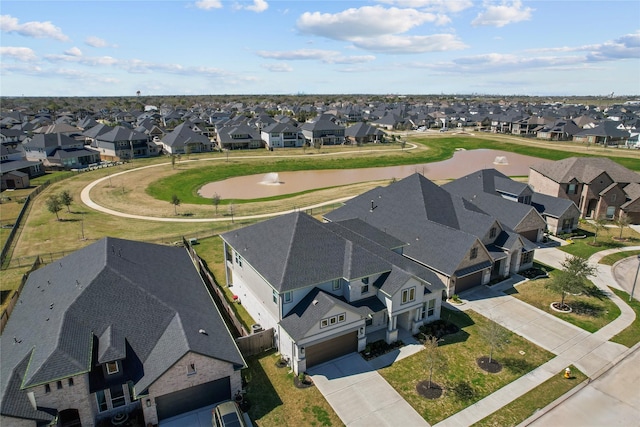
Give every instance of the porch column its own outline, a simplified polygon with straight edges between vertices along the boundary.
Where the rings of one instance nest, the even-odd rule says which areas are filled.
[[[412,322],[412,326],[411,330],[412,334],[417,334],[422,323],[422,319],[420,318],[422,310],[422,307],[418,307],[420,308],[415,309],[414,321]]]
[[[394,315],[389,318],[389,321],[386,333],[386,337],[385,341],[389,344],[390,344],[397,341],[398,332],[397,327],[397,315]]]

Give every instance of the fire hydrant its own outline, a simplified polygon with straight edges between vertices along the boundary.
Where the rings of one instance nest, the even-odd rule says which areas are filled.
[[[564,378],[569,379],[571,378],[571,371],[569,367],[567,367],[564,372]]]

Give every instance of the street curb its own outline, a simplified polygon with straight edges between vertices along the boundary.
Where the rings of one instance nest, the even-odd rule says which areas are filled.
[[[635,345],[623,353],[610,363],[606,365],[606,369],[603,369],[595,374],[593,377],[588,378],[549,404],[543,408],[539,410],[516,426],[519,427],[524,427],[528,426],[554,409],[562,403],[587,386],[621,362],[634,352],[640,349],[640,342]]]

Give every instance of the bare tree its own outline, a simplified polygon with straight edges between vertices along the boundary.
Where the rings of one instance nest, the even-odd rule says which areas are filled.
[[[425,339],[424,345],[424,352],[427,369],[429,373],[428,384],[428,388],[432,388],[432,381],[433,371],[443,365],[443,360],[439,350],[439,344],[441,340],[434,336],[430,336]]]
[[[217,216],[218,214],[218,207],[221,201],[221,198],[219,194],[218,193],[214,193],[214,194],[212,197],[212,202],[215,207],[215,212]]]
[[[622,240],[623,232],[624,228],[629,226],[631,222],[630,218],[625,214],[621,212],[619,216],[615,221],[616,225],[618,226],[620,231],[619,235],[619,239]]]
[[[498,350],[502,348],[506,343],[508,339],[509,335],[508,331],[492,319],[490,318],[487,324],[480,328],[479,333],[486,343],[490,346],[489,359],[489,363],[491,364],[493,360],[493,356],[494,350]]]
[[[176,168],[175,167],[176,160],[176,156],[173,154],[171,154],[171,161],[172,169]]]
[[[62,204],[59,197],[60,196],[54,195],[47,197],[46,204],[48,211],[55,214],[58,221],[60,221],[60,218],[58,214],[62,209]]]
[[[229,207],[229,213],[231,217],[232,220],[232,224],[234,222],[234,218],[235,208],[233,204],[230,204]]]
[[[592,223],[593,228],[594,226],[594,232],[593,243],[595,246],[597,237],[600,231],[602,230],[606,231],[606,227],[605,226],[607,222],[605,217],[601,216],[599,217],[594,219]]]

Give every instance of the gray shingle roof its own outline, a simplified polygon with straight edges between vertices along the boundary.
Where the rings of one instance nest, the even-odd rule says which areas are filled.
[[[535,192],[532,196],[531,202],[533,207],[541,214],[558,218],[562,216],[573,207],[579,216],[579,210],[571,200],[547,195]]]
[[[630,170],[610,159],[599,157],[573,157],[553,162],[545,162],[541,164],[532,166],[531,169],[534,170],[558,183],[568,183],[573,180],[584,183],[589,183],[604,172],[616,182],[621,183],[628,183],[635,182],[640,183],[640,174]]]
[[[91,369],[91,350],[94,336],[108,340],[104,347],[99,344],[100,356],[104,361],[123,353],[123,337],[144,365],[145,376],[135,385],[136,394],[142,392],[182,356],[190,351],[244,367],[244,361],[185,249],[112,238],[105,238],[31,273],[1,337],[0,397],[3,414],[22,416],[15,412],[23,404],[15,401],[26,400],[26,394],[9,386],[15,383],[27,387],[86,372]],[[31,358],[23,373],[17,367],[25,358]],[[203,328],[207,335],[198,332]]]

